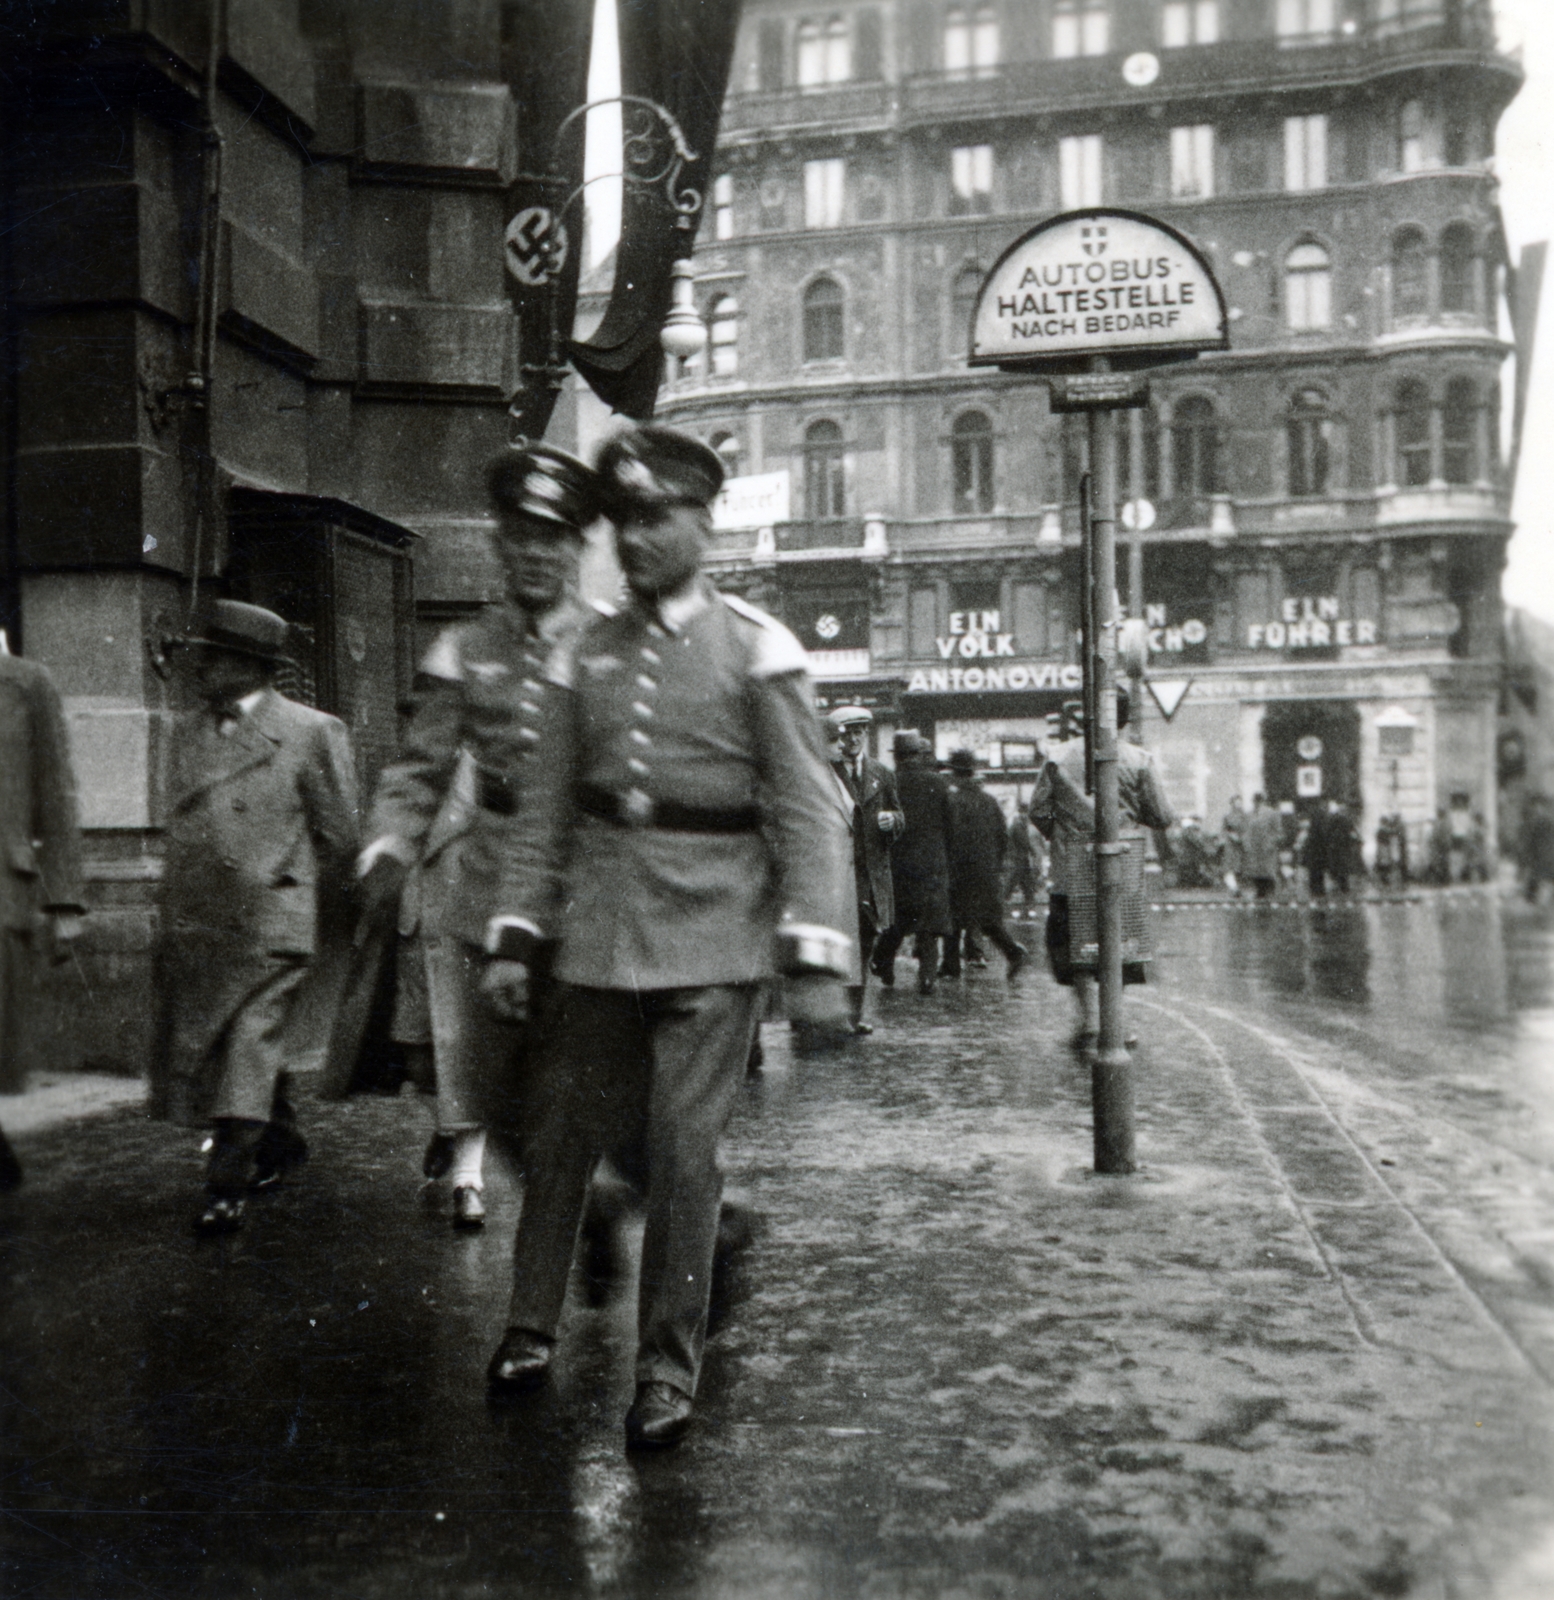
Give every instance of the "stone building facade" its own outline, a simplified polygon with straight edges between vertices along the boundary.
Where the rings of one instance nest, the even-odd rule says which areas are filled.
[[[1440,805],[1493,815],[1500,652],[1499,576],[1510,525],[1498,442],[1505,264],[1493,166],[1496,120],[1521,83],[1518,67],[1495,49],[1489,5],[1453,0],[911,0],[895,5],[748,0],[696,276],[711,345],[667,390],[660,411],[715,444],[737,478],[718,539],[721,578],[786,617],[811,648],[823,699],[873,703],[882,740],[898,724],[980,750],[1013,796],[1054,711],[1077,694],[1078,483],[1084,465],[1083,420],[1050,413],[1044,384],[967,366],[968,322],[979,279],[1012,240],[1053,212],[1100,204],[1151,213],[1190,236],[1212,263],[1231,311],[1231,349],[1153,375],[1149,410],[1123,414],[1123,499],[1147,503],[1118,551],[1129,603],[1152,624],[1152,677],[1186,693],[1168,722],[1150,702],[1143,737],[1163,763],[1177,808],[1217,825],[1233,795],[1260,792],[1297,809],[1334,796],[1356,806],[1366,838],[1395,810],[1420,834]]]
[[[0,621],[12,646],[50,666],[67,701],[82,795],[94,902],[80,988],[66,1006],[74,1060],[135,1069],[147,1051],[149,959],[168,728],[180,688],[166,671],[165,642],[185,620],[192,578],[276,607],[293,623],[294,691],[340,714],[351,728],[365,786],[396,741],[396,704],[410,680],[417,628],[459,613],[499,591],[485,551],[482,467],[507,437],[506,406],[518,377],[515,325],[502,265],[506,188],[517,168],[513,95],[523,8],[495,0],[204,0],[126,0],[126,4],[11,7],[0,35],[4,170],[3,540],[0,544]],[[204,290],[212,322],[211,383],[202,405],[198,338]],[[201,196],[214,190],[215,235],[201,251]],[[203,135],[208,105],[220,163]]]

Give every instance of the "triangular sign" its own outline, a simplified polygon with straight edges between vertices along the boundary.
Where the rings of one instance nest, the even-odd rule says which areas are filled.
[[[1192,684],[1192,679],[1174,679],[1160,680],[1152,678],[1146,681],[1151,695],[1165,719],[1170,721],[1181,704]]]

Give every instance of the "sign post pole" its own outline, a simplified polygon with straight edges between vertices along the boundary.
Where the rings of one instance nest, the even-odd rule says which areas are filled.
[[[1121,643],[1117,591],[1118,410],[1145,406],[1149,388],[1141,373],[1230,347],[1228,311],[1208,259],[1185,235],[1150,216],[1108,208],[1091,208],[1053,216],[1011,243],[984,279],[972,315],[969,364],[1040,376],[1048,381],[1053,412],[1087,411],[1090,451],[1088,494],[1082,486],[1084,704],[1090,731],[1086,778],[1093,767],[1099,1010],[1098,1050],[1092,1073],[1094,1165],[1099,1174],[1128,1174],[1136,1171],[1131,1063],[1123,1038],[1122,1009],[1124,863],[1127,847],[1121,840],[1116,673]],[[1142,498],[1137,499],[1129,558],[1129,599],[1136,621],[1126,647],[1132,664],[1143,605]],[[1136,493],[1144,481],[1142,451],[1135,447],[1129,481]]]
[[[1085,532],[1092,545],[1093,601],[1096,613],[1090,627],[1095,646],[1085,665],[1097,678],[1088,700],[1097,715],[1093,737],[1096,793],[1095,859],[1098,932],[1099,1038],[1092,1074],[1093,1147],[1095,1171],[1105,1174],[1127,1174],[1135,1171],[1133,1095],[1130,1058],[1124,1044],[1122,1011],[1122,856],[1126,848],[1120,841],[1120,824],[1115,673],[1117,658],[1116,545],[1117,411],[1097,406],[1088,413],[1093,505],[1093,524]],[[1091,371],[1104,372],[1110,368],[1106,356],[1091,360]]]

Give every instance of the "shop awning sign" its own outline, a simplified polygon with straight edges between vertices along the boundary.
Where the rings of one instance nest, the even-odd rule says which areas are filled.
[[[1117,370],[1134,370],[1193,358],[1201,351],[1229,348],[1229,324],[1223,296],[1207,258],[1185,235],[1157,220],[1134,212],[1097,208],[1059,214],[1027,232],[1006,251],[984,279],[972,318],[970,365],[1055,374],[1086,371],[1094,357],[1105,356]]]

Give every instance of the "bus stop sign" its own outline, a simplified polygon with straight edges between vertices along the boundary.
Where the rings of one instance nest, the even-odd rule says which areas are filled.
[[[984,279],[972,318],[969,364],[1051,375],[1089,371],[1094,358],[1104,356],[1114,371],[1126,371],[1190,360],[1201,351],[1229,348],[1228,321],[1223,297],[1207,259],[1185,235],[1151,217],[1121,210],[1089,209],[1060,214],[1032,229],[1010,246]]]

